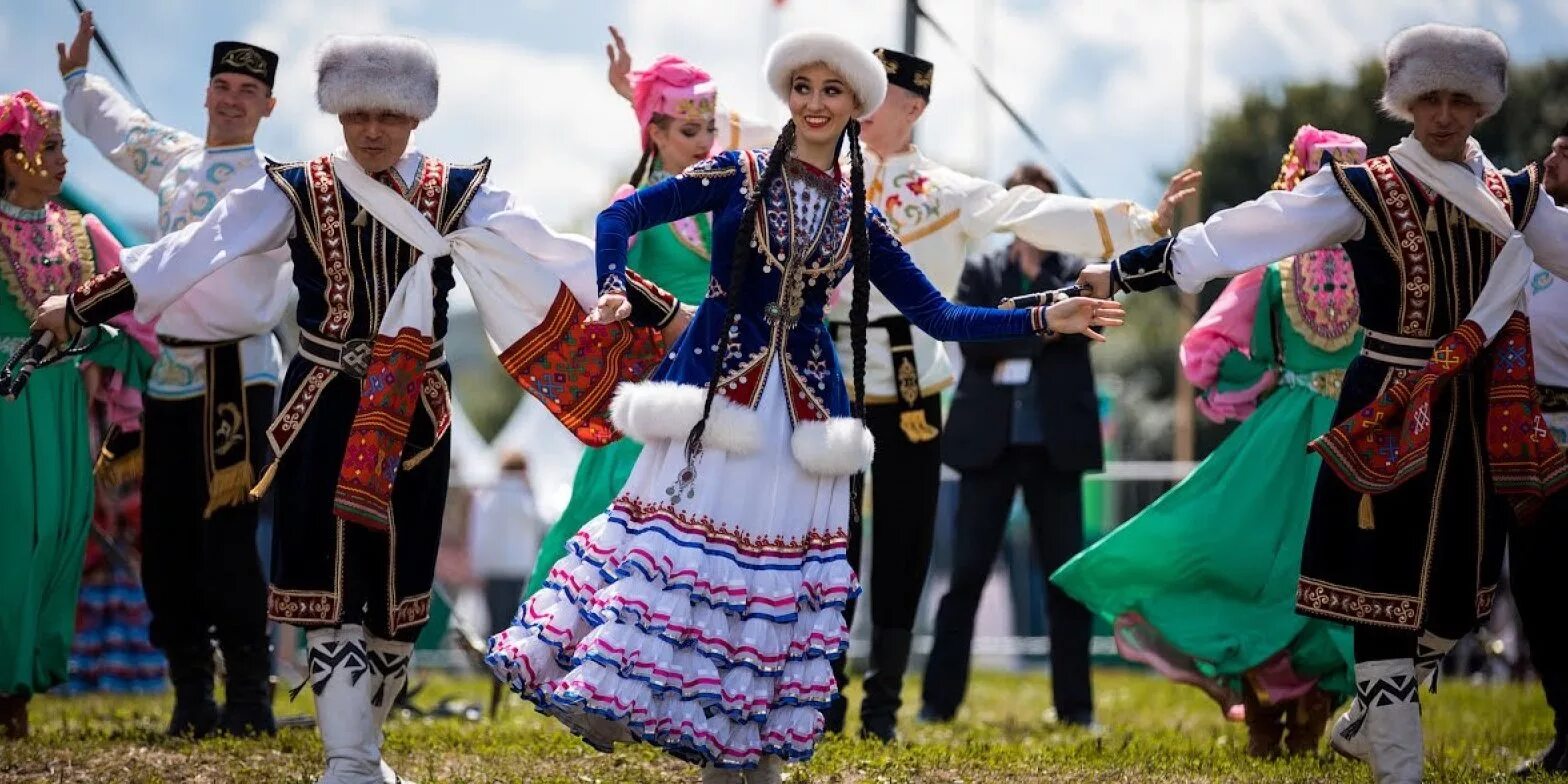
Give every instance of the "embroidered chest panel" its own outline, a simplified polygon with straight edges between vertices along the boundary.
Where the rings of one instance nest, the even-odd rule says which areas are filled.
[[[1363,201],[1356,207],[1368,218],[1369,230],[1376,232],[1378,240],[1398,270],[1400,297],[1398,316],[1400,335],[1413,337],[1431,337],[1434,326],[1434,287],[1453,287],[1458,277],[1470,271],[1455,268],[1461,259],[1439,257],[1431,246],[1438,233],[1479,232],[1491,240],[1485,258],[1477,261],[1489,265],[1504,242],[1395,165],[1390,156],[1380,156],[1366,161],[1363,167],[1370,176],[1372,202],[1368,205],[1354,186],[1345,189],[1353,201]],[[1484,174],[1484,184],[1510,213],[1514,212],[1513,198],[1504,176],[1490,167]]]
[[[847,263],[849,247],[849,219],[851,196],[848,183],[807,169],[804,165],[792,161],[784,165],[784,174],[771,184],[757,211],[757,231],[768,240],[762,249],[766,267],[773,271],[786,271],[790,265],[798,266],[800,274],[808,280],[826,276],[835,276]],[[762,152],[749,152],[745,155],[747,163],[747,188],[753,188],[760,179],[769,154]]]
[[[70,292],[97,273],[92,244],[81,214],[50,202],[41,220],[22,220],[0,216],[0,276],[21,310],[30,320],[44,300],[51,296]]]
[[[1291,326],[1311,345],[1326,352],[1339,351],[1354,342],[1359,327],[1360,309],[1351,262],[1343,250],[1336,248],[1312,251],[1281,261],[1279,267],[1283,307]]]
[[[196,154],[190,155],[179,162],[170,175],[165,177],[159,190],[159,232],[165,234],[175,232],[187,225],[202,220],[226,194],[237,188],[249,186],[260,174],[259,160],[253,156],[243,157],[231,153],[225,156]]]
[[[905,244],[912,243],[940,230],[958,218],[960,213],[960,202],[957,194],[952,193],[914,167],[904,167],[891,172],[884,163],[878,165],[867,187],[867,202],[879,208],[896,236]]]

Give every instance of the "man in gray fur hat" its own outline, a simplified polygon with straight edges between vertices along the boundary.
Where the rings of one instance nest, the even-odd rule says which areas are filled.
[[[307,672],[327,761],[319,784],[394,784],[401,781],[381,757],[382,726],[407,679],[412,646],[428,619],[449,471],[448,369],[444,354],[447,298],[457,269],[480,271],[498,292],[471,287],[492,340],[499,324],[516,330],[495,345],[516,348],[528,321],[506,322],[531,306],[527,296],[553,294],[535,282],[567,284],[542,272],[526,281],[505,277],[551,266],[525,263],[530,257],[586,270],[585,284],[592,294],[593,247],[585,238],[553,233],[508,193],[487,183],[489,160],[463,167],[423,154],[410,136],[436,110],[439,81],[434,51],[422,41],[398,36],[330,37],[319,52],[317,100],[321,110],[339,117],[347,150],[300,163],[268,162],[263,180],[227,195],[204,219],[147,246],[125,250],[121,267],[45,304],[35,325],[62,335],[131,308],[148,320],[206,276],[241,258],[288,247],[299,294],[300,351],[283,377],[281,412],[266,433],[277,457],[252,493],[278,483],[268,616],[307,629]],[[634,278],[628,295],[634,322],[677,330],[682,319],[672,297]],[[549,305],[557,323],[581,323],[582,316]]]
[[[1325,460],[1315,490],[1298,583],[1297,612],[1354,626],[1357,697],[1330,734],[1335,751],[1369,762],[1380,784],[1420,782],[1423,746],[1417,689],[1434,685],[1439,663],[1451,646],[1490,613],[1509,523],[1527,516],[1568,478],[1568,466],[1540,416],[1532,375],[1523,293],[1534,263],[1557,277],[1568,276],[1568,213],[1544,197],[1536,166],[1510,174],[1494,169],[1470,134],[1478,123],[1496,113],[1507,93],[1508,50],[1489,30],[1429,24],[1401,31],[1386,46],[1383,112],[1413,124],[1412,134],[1387,153],[1354,166],[1332,161],[1289,192],[1277,191],[1215,215],[1177,235],[1087,269],[1080,279],[1097,293],[1147,291],[1173,284],[1193,293],[1208,282],[1313,248],[1342,244],[1352,260],[1365,337],[1362,355],[1347,369],[1335,419],[1341,423],[1311,445]]]

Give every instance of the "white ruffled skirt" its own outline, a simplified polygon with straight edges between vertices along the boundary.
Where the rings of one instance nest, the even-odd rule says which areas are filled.
[[[812,475],[802,470],[791,453],[792,428],[779,370],[772,368],[759,405],[763,439],[756,452],[740,456],[709,448],[701,455],[690,493],[675,484],[685,466],[684,439],[647,443],[624,489],[607,513],[591,522],[571,540],[540,591],[525,599],[510,627],[491,638],[487,663],[514,691],[603,751],[614,742],[641,741],[659,745],[685,760],[731,768],[753,768],[764,753],[795,760],[810,758],[823,726],[821,714],[837,690],[830,661],[844,654],[850,640],[842,609],[861,589],[846,557],[849,477]]]

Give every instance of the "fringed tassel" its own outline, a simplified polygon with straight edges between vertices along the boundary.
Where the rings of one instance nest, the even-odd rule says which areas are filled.
[[[918,409],[901,412],[900,417],[900,426],[907,439],[912,443],[922,443],[933,440],[941,433],[929,423],[924,410]]]
[[[402,469],[409,470],[415,468],[433,453],[434,446],[432,446],[421,450],[412,456],[404,460],[402,464]]]
[[[204,512],[204,519],[208,519],[220,509],[247,503],[251,497],[250,491],[255,481],[253,470],[248,460],[216,471],[209,482],[209,499]]]
[[[1363,530],[1375,530],[1375,522],[1372,498],[1371,494],[1362,494],[1358,510],[1358,527]]]
[[[683,495],[688,501],[694,497],[695,491],[696,465],[703,451],[702,438],[706,425],[705,419],[698,421],[688,436],[685,447],[686,465],[678,475],[675,482],[666,488],[666,493],[672,503],[678,503]]]
[[[112,455],[107,449],[101,450],[93,469],[94,476],[99,482],[111,486],[117,486],[139,480],[143,473],[144,461],[142,449],[138,447],[130,453],[118,456]]]
[[[249,491],[249,498],[253,501],[258,501],[264,496],[273,480],[277,469],[278,459],[274,458],[268,465],[264,471],[260,479]]]

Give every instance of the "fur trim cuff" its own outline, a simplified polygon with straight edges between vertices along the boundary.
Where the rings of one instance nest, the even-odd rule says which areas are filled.
[[[870,466],[874,452],[874,439],[870,431],[858,419],[850,417],[837,417],[824,421],[801,422],[796,424],[791,440],[791,450],[798,464],[809,473],[828,476],[844,476],[859,473]]]
[[[332,36],[322,45],[317,58],[317,102],[322,111],[335,115],[353,111],[389,111],[423,120],[428,119],[436,110],[439,88],[439,76],[435,54],[428,44],[414,37],[377,35],[373,36]]]
[[[1393,37],[1385,49],[1384,61],[1386,82],[1379,106],[1386,115],[1409,122],[1414,119],[1409,107],[1422,95],[1437,90],[1446,90],[1469,95],[1483,108],[1483,119],[1496,113],[1507,95],[1509,54],[1505,44],[1495,33],[1481,28],[1453,26],[1433,23],[1407,28]]]
[[[803,31],[784,36],[774,43],[766,57],[765,78],[779,99],[787,103],[789,98],[791,77],[796,70],[813,63],[823,63],[842,77],[855,94],[859,104],[858,117],[862,119],[875,111],[885,98],[887,87],[887,69],[870,49],[860,46],[837,34],[820,31]]]
[[[618,386],[610,406],[611,423],[629,438],[644,444],[664,440],[684,442],[701,417],[706,391],[701,387],[661,381],[623,383]],[[757,412],[717,396],[703,434],[703,446],[738,455],[754,453],[761,444],[761,430]]]

